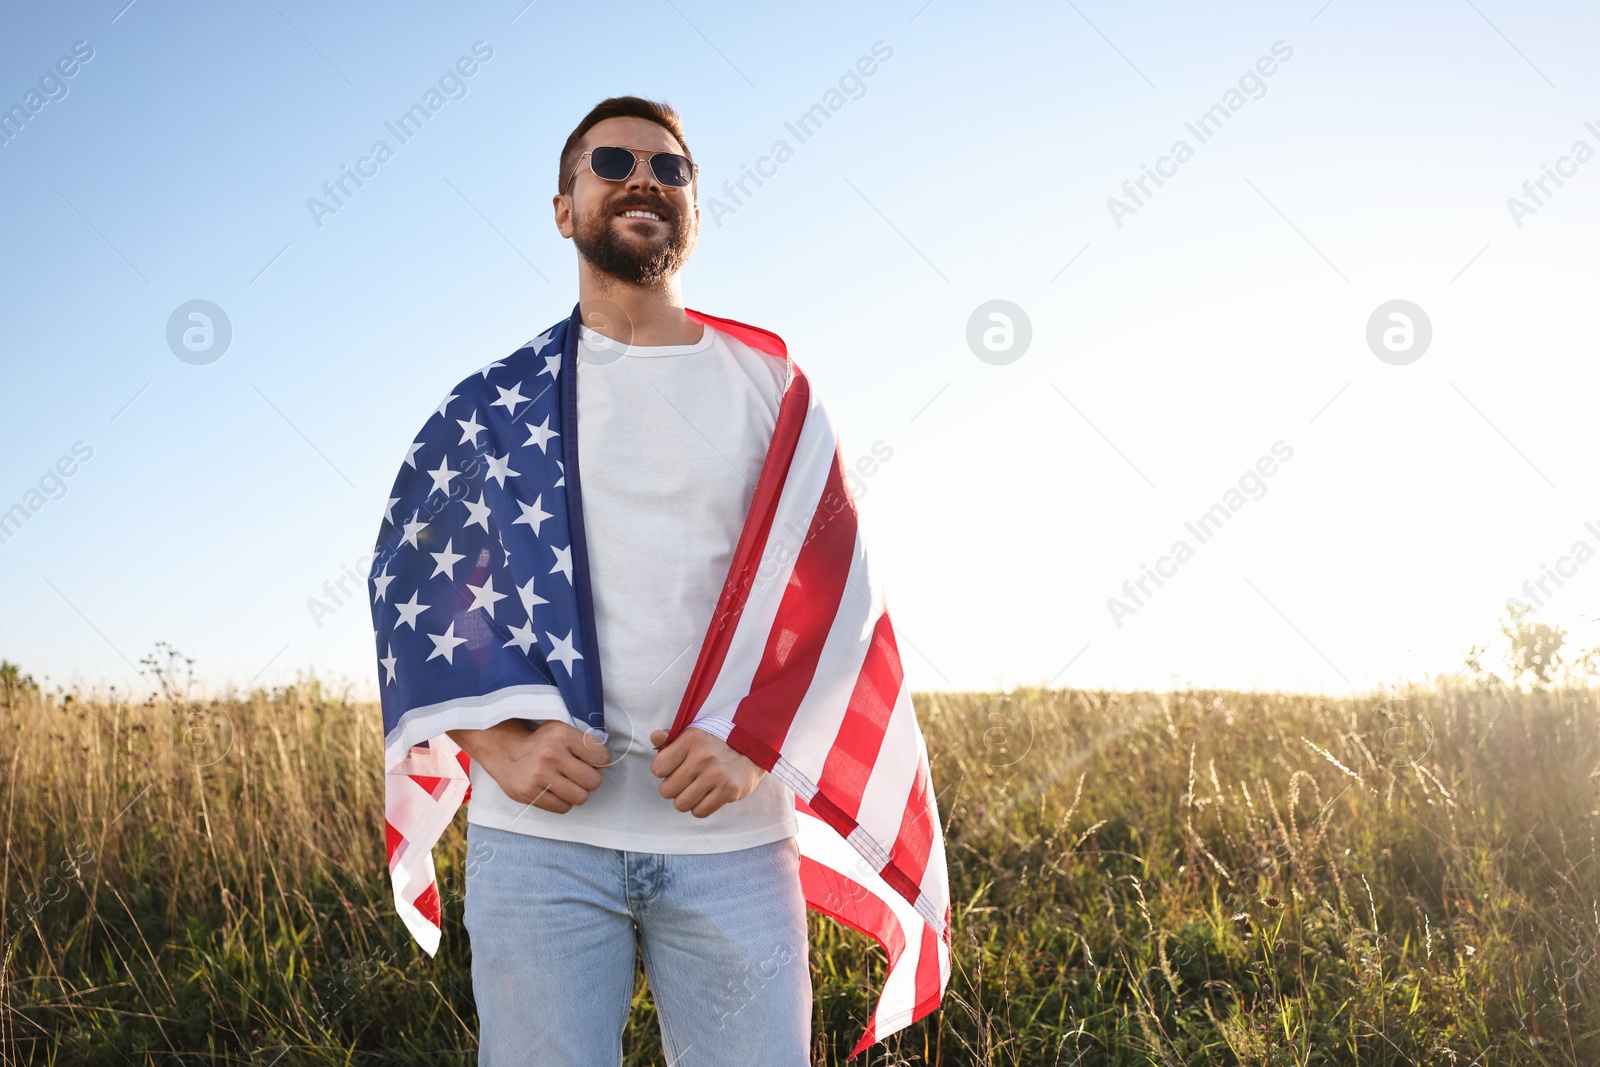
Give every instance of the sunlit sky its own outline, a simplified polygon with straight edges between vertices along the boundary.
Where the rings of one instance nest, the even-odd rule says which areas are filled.
[[[0,655],[53,684],[145,689],[136,665],[161,640],[189,655],[207,686],[282,685],[305,673],[375,693],[370,614],[359,598],[320,618],[307,604],[370,550],[398,463],[423,420],[455,381],[568,315],[577,297],[575,249],[555,231],[550,205],[560,144],[589,107],[610,94],[650,95],[678,108],[701,175],[702,233],[682,281],[687,306],[778,332],[836,420],[847,462],[879,445],[892,452],[857,498],[914,688],[1206,686],[1339,692],[1459,670],[1466,649],[1493,641],[1506,601],[1559,565],[1535,616],[1594,646],[1600,584],[1600,533],[1594,316],[1600,152],[1599,12],[1573,2],[1114,4],[828,3],[783,7],[698,2],[322,5],[293,0],[216,4],[115,1],[19,8],[0,14],[0,108],[22,107],[0,136],[6,255],[0,258],[0,510],[23,518],[0,531]],[[168,319],[193,299],[221,307],[233,334],[221,359],[190,364],[168,346]],[[1385,362],[1368,343],[1368,319],[1393,300],[1421,309],[1432,340],[1410,363]],[[1028,346],[983,360],[968,342],[970,319],[996,299],[1027,316]],[[383,138],[394,152],[332,215],[307,206]],[[782,140],[794,154],[737,203],[722,190]],[[385,128],[433,88],[444,103],[404,145]],[[1135,604],[1124,591],[1182,540],[1193,549]],[[818,103],[837,107],[803,143],[786,126]],[[1185,527],[1220,502],[1230,517],[1204,543]],[[1188,127],[1220,104],[1205,140]]]

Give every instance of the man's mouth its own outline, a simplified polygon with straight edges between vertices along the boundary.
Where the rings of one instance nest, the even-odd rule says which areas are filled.
[[[631,209],[619,213],[619,217],[628,218],[643,218],[653,220],[659,222],[664,221],[661,215],[653,211],[638,209]]]

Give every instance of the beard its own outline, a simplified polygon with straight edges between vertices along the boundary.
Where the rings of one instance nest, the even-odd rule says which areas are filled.
[[[678,272],[690,257],[695,239],[691,216],[671,209],[665,203],[644,198],[631,198],[608,204],[605,209],[576,217],[573,239],[578,251],[598,270],[628,284],[649,287],[658,285]],[[615,220],[618,212],[632,209],[649,210],[661,216],[666,234],[641,237],[623,234]]]

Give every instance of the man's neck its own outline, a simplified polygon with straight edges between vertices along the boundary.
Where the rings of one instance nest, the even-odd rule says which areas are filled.
[[[704,326],[689,317],[685,310],[677,275],[654,287],[631,285],[594,269],[580,257],[579,282],[580,321],[586,326],[611,339],[627,345],[658,346],[697,343],[703,336]]]

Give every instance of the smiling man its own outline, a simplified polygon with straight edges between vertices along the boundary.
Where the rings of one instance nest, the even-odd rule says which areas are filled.
[[[678,275],[694,248],[699,223],[695,174],[678,115],[670,107],[635,96],[600,102],[571,133],[561,154],[554,224],[578,249],[579,328],[576,424],[582,428],[581,505],[603,691],[605,742],[564,717],[508,719],[487,728],[447,731],[472,759],[465,923],[470,936],[482,1066],[619,1064],[635,977],[635,952],[642,960],[671,1064],[808,1064],[812,1000],[793,793],[782,781],[705,729],[683,729],[665,746],[733,560],[774,430],[786,379],[786,363],[685,312]]]

